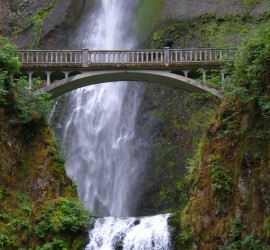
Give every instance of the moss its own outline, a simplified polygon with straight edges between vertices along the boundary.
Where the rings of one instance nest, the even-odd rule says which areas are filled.
[[[243,38],[248,34],[251,29],[253,29],[260,24],[267,22],[269,19],[269,11],[260,16],[254,17],[250,16],[247,14],[223,15],[214,13],[210,13],[191,19],[163,25],[154,31],[151,39],[149,39],[151,48],[160,48],[168,46],[173,47],[187,48],[192,47],[230,47],[241,44],[243,42]]]
[[[31,49],[35,47],[39,44],[41,33],[44,25],[44,21],[45,17],[49,15],[56,7],[59,2],[59,0],[57,0],[55,3],[51,4],[48,5],[43,8],[33,15],[29,17],[26,21],[26,25],[32,27],[33,33],[33,38],[32,42],[29,47],[29,49]]]
[[[269,130],[270,115],[265,114],[266,109],[262,108],[259,100],[263,97],[265,107],[269,101],[269,65],[269,25],[263,25],[252,37],[245,42],[244,49],[237,65],[235,74],[230,81],[234,83],[234,87],[229,90],[229,97],[224,100],[217,115],[211,121],[200,152],[200,164],[193,170],[191,188],[191,196],[187,209],[187,221],[191,234],[192,241],[196,247],[206,249],[253,249],[269,249],[268,228],[268,208],[269,204],[266,183],[270,182],[269,167],[269,149],[270,141],[267,136],[263,139],[256,136],[257,132],[261,133]],[[236,93],[232,89],[237,89]]]
[[[258,5],[264,1],[262,0],[241,0],[244,2],[242,3],[243,5],[247,10],[247,11],[251,11],[253,9]]]
[[[139,4],[136,11],[135,16],[134,27],[136,35],[136,36],[139,40],[143,41],[148,38],[151,33],[156,27],[159,22],[160,22],[164,0],[141,0]]]
[[[43,240],[39,239],[35,233],[35,227],[38,222],[44,213],[43,207],[47,206],[56,199],[63,197],[68,200],[73,201],[77,195],[76,186],[66,175],[63,160],[58,150],[58,146],[53,133],[47,126],[32,128],[31,136],[23,136],[28,139],[22,140],[22,135],[29,132],[19,126],[15,128],[9,124],[9,115],[5,114],[4,110],[0,109],[0,118],[1,131],[0,146],[2,156],[0,162],[1,173],[0,180],[1,186],[0,209],[0,249],[5,245],[5,250],[30,247],[35,248],[42,245],[51,240],[49,237]],[[82,244],[87,240],[87,235],[83,232],[81,235],[71,233],[68,238],[63,239],[63,244],[66,244],[68,249],[80,249]],[[88,219],[83,219],[86,224]]]

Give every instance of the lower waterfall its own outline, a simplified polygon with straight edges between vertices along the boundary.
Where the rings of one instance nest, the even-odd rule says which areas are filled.
[[[110,217],[99,219],[95,222],[94,229],[89,232],[90,242],[86,248],[86,250],[156,250],[169,250],[171,247],[169,230],[167,220],[170,215],[166,214],[164,215],[159,215],[148,217],[134,218],[136,217],[122,218],[116,218]]]

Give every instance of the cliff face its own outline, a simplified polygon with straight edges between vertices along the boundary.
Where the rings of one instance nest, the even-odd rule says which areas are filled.
[[[13,249],[23,247],[34,247],[41,246],[46,242],[53,241],[52,237],[46,233],[44,228],[44,239],[37,231],[37,226],[50,206],[56,204],[64,198],[75,201],[77,194],[75,184],[69,179],[65,173],[64,163],[59,151],[54,135],[50,129],[46,126],[29,130],[16,126],[10,125],[11,116],[7,114],[6,109],[0,108],[0,124],[1,128],[0,145],[1,150],[0,169],[1,173],[0,180],[0,249]],[[69,235],[69,241],[73,239],[69,245],[65,241],[65,245],[72,249],[77,249],[84,245],[86,236],[82,231],[81,237]],[[57,220],[61,220],[61,215]]]
[[[268,0],[258,0],[254,1],[246,0],[229,0],[225,1],[211,0],[200,0],[202,1],[194,0],[187,1],[183,0],[141,0],[137,10],[137,17],[135,21],[134,28],[140,40],[140,42],[144,44],[147,40],[152,42],[151,34],[154,30],[166,27],[168,24],[176,23],[184,25],[189,23],[191,29],[197,24],[192,22],[202,16],[211,15],[222,17],[235,16],[239,15],[248,18],[255,18],[268,12],[270,5]],[[177,31],[180,36],[183,30]],[[196,26],[200,29],[204,27]],[[202,34],[203,38],[204,34]]]
[[[255,39],[249,39],[246,44],[237,63],[234,75],[226,84],[231,84],[227,97],[221,106],[220,110],[210,123],[206,135],[201,144],[198,164],[193,164],[191,179],[191,196],[188,206],[183,212],[181,220],[182,231],[179,235],[183,234],[189,235],[189,239],[197,249],[269,249],[269,223],[270,191],[269,187],[270,175],[270,133],[269,129],[270,119],[270,80],[269,75],[270,49],[269,22],[267,24],[251,35]]]
[[[189,224],[195,245],[200,249],[217,249],[220,245],[228,248],[236,246],[235,249],[247,249],[248,241],[252,238],[253,244],[258,239],[262,241],[264,245],[268,245],[269,242],[267,234],[269,225],[268,219],[270,203],[270,191],[269,187],[270,175],[270,147],[269,128],[270,120],[263,117],[258,111],[258,107],[256,103],[252,103],[247,106],[237,102],[233,104],[224,103],[219,114],[210,124],[207,134],[207,138],[203,141],[201,149],[201,163],[194,171],[192,175],[191,186],[191,196],[189,204],[184,216],[185,219]],[[226,119],[232,119],[232,122],[236,124],[235,131],[227,131],[230,129]],[[268,81],[265,87],[269,88],[270,85]],[[227,133],[233,133],[229,135],[224,135]]]
[[[203,97],[200,102],[195,98],[196,105],[192,108],[192,102],[186,101],[187,93],[162,86],[150,85],[145,88],[138,125],[146,133],[152,134],[146,190],[142,200],[139,214],[156,213],[162,211],[175,211],[188,203],[186,210],[174,220],[180,225],[181,231],[177,236],[178,246],[183,245],[186,250],[189,243],[200,249],[262,249],[262,245],[269,245],[270,226],[269,211],[269,146],[269,120],[260,109],[260,104],[256,101],[245,103],[238,99],[225,101],[216,117],[212,120],[195,159],[191,159],[189,165],[195,165],[191,177],[191,199],[187,196],[189,185],[184,176],[187,158],[191,155],[196,145],[193,140],[196,133],[199,138],[207,125],[205,117],[209,117],[213,111],[212,107]],[[71,182],[63,172],[63,164],[58,155],[52,134],[46,126],[32,135],[27,135],[24,130],[12,127],[9,123],[7,114],[1,109],[1,131],[0,144],[3,151],[1,158],[1,170],[4,174],[0,178],[3,187],[0,191],[0,209],[1,213],[0,228],[4,235],[12,235],[11,239],[6,238],[2,242],[10,241],[10,250],[18,241],[21,246],[37,246],[39,239],[32,238],[36,222],[42,218],[42,207],[55,202],[61,197],[74,197],[74,189]],[[269,1],[208,1],[142,0],[138,8],[136,26],[144,39],[149,38],[148,48],[151,44],[154,48],[166,46],[176,47],[237,46],[242,43],[242,37],[257,26],[269,20]],[[84,5],[84,1],[34,1],[38,4],[30,8],[31,1],[11,1],[7,3],[0,0],[0,20],[2,34],[13,33],[11,40],[23,47],[28,47],[34,37],[38,38],[37,43],[33,45],[45,48],[67,48],[68,30],[76,21]],[[24,19],[13,18],[8,11],[24,2],[28,2],[28,16],[33,17],[30,25],[22,29],[18,28]],[[269,75],[263,83],[263,92],[269,97]],[[28,217],[20,222],[12,218],[22,218],[26,213]],[[16,210],[23,203],[26,209]],[[14,19],[16,25],[7,26]],[[86,7],[92,7],[89,0]],[[18,7],[13,13],[20,12]],[[19,224],[21,229],[17,230]]]
[[[142,198],[139,209],[141,214],[145,213],[172,212],[186,205],[188,198],[188,182],[185,176],[189,165],[194,161],[192,155],[198,153],[198,142],[203,135],[206,129],[211,116],[218,111],[218,107],[213,105],[203,96],[190,95],[183,91],[163,86],[152,85],[146,84],[144,94],[141,103],[141,108],[138,115],[138,127],[152,145],[148,147],[149,153],[147,180],[145,187],[145,192]],[[269,12],[256,16],[251,16],[245,12],[240,14],[228,14],[210,13],[184,20],[178,20],[164,24],[153,31],[145,47],[160,48],[167,46],[174,48],[219,47],[235,47],[240,46],[243,42],[243,38],[253,29],[269,20]],[[218,87],[212,80],[220,82],[221,78],[220,73],[215,71],[209,71],[207,78],[208,85]],[[196,77],[197,81],[201,77],[200,73],[193,71],[189,73],[189,77]],[[198,162],[197,158],[194,162]]]
[[[85,0],[35,0],[37,1],[29,0],[13,0],[7,1],[1,0],[0,5],[0,35],[7,36],[9,37],[11,42],[15,44],[20,48],[37,48],[40,44],[41,40],[48,48],[50,43],[52,43],[52,37],[47,43],[44,41],[46,36],[51,33],[55,34],[53,41],[55,43],[53,47],[64,48],[68,48],[67,39],[68,35],[67,32],[63,32],[66,28],[72,26],[79,16],[80,16],[81,12],[85,5]],[[61,42],[56,43],[57,39]]]
[[[203,15],[207,13],[215,13],[228,15],[229,14],[236,14],[249,13],[252,15],[256,15],[261,14],[265,12],[269,6],[269,2],[266,0],[253,1],[229,0],[224,1],[212,0],[214,1],[204,0],[199,1],[197,0],[192,0],[188,1],[182,0],[165,0],[164,8],[162,14],[162,21],[172,21],[189,19]]]
[[[6,39],[0,38],[0,46],[1,50],[0,57],[0,144],[0,173],[0,249],[38,248],[46,245],[46,249],[80,249],[85,245],[87,237],[86,228],[89,222],[88,211],[84,210],[83,206],[77,199],[76,185],[67,176],[65,172],[64,160],[61,155],[58,144],[52,132],[46,122],[51,103],[47,100],[48,96],[40,93],[35,94],[28,88],[25,80],[20,77],[20,65],[16,56],[16,49],[8,43]]]

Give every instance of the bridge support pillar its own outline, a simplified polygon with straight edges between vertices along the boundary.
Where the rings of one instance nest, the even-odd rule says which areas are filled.
[[[221,77],[223,83],[225,80],[225,71],[223,69],[221,72]]]
[[[69,77],[68,76],[70,72],[71,71],[65,71],[63,72],[65,75],[65,79]]]
[[[51,84],[51,80],[50,77],[52,72],[48,71],[45,72],[47,76],[47,85],[50,85]]]
[[[189,70],[183,70],[183,72],[186,78],[188,77]]]
[[[201,71],[203,75],[203,83],[206,84],[206,74],[208,70],[206,70],[202,69]]]
[[[170,48],[168,47],[164,47],[164,60],[165,66],[169,66],[170,62]]]
[[[32,83],[32,77],[34,72],[33,71],[29,71],[27,72],[28,74],[28,80],[29,86],[31,89]]]

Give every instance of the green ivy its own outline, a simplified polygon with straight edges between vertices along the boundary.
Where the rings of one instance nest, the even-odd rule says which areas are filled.
[[[45,239],[47,235],[68,234],[76,234],[85,231],[89,224],[89,212],[84,208],[82,203],[75,199],[61,198],[58,201],[50,205],[49,207],[45,208],[40,221],[35,228],[35,231],[38,237],[42,239]]]
[[[219,193],[224,193],[232,191],[233,186],[233,182],[231,177],[228,176],[227,171],[224,166],[223,167],[221,163],[215,156],[213,160],[212,158],[211,167],[211,176],[213,189]]]

